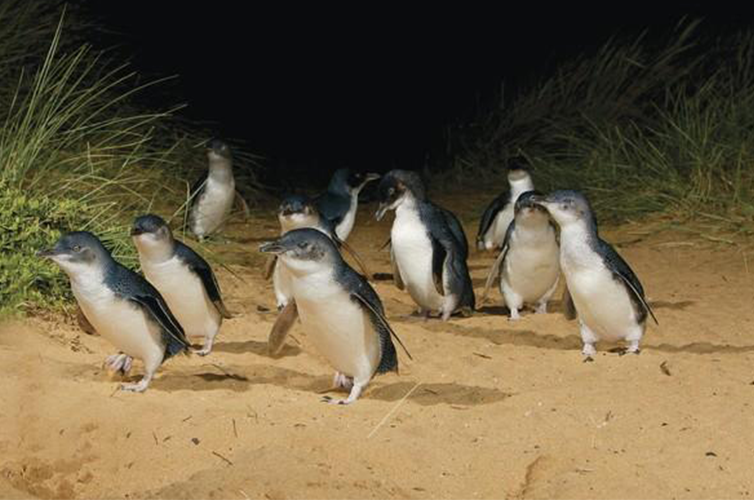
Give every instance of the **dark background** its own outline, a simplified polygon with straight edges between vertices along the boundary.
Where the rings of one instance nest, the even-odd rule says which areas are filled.
[[[393,168],[421,169],[427,158],[435,169],[448,162],[443,156],[446,128],[467,122],[492,108],[499,99],[502,80],[508,97],[520,86],[551,70],[560,61],[602,45],[611,35],[632,36],[648,28],[650,41],[668,34],[683,16],[704,17],[703,31],[722,33],[750,25],[753,16],[729,10],[714,11],[692,2],[648,8],[625,3],[605,2],[602,8],[568,6],[568,10],[530,2],[525,10],[509,1],[485,9],[431,8],[424,10],[386,9],[380,3],[354,8],[354,4],[272,7],[246,2],[211,2],[81,1],[82,5],[108,28],[101,41],[131,57],[136,68],[145,76],[181,75],[160,99],[189,103],[183,115],[209,125],[216,135],[240,139],[249,151],[267,157],[268,177],[287,180],[306,171],[307,179],[322,177],[339,167],[383,171]]]

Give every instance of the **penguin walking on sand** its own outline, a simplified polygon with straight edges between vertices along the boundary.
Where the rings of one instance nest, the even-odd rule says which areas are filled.
[[[565,190],[531,197],[531,201],[545,207],[551,216],[560,225],[560,263],[568,289],[578,316],[585,360],[590,361],[596,352],[595,343],[599,340],[624,340],[627,344],[627,353],[638,353],[641,339],[645,331],[647,316],[651,315],[656,324],[657,320],[645,298],[643,287],[631,268],[611,246],[599,237],[595,218],[587,198],[578,191]]]
[[[444,321],[457,311],[468,315],[474,310],[475,300],[473,288],[466,262],[468,245],[457,218],[448,211],[439,207],[428,200],[419,175],[414,172],[393,169],[381,179],[378,190],[379,206],[375,216],[379,221],[388,210],[396,210],[391,230],[391,257],[393,261],[396,284],[407,289],[412,298],[418,305],[422,314],[439,313]]]
[[[386,319],[381,301],[364,277],[355,272],[342,258],[332,240],[320,231],[310,228],[291,230],[276,240],[262,245],[259,251],[275,254],[290,273],[293,298],[297,306],[303,328],[317,349],[335,369],[334,386],[351,391],[346,400],[331,401],[340,404],[348,404],[355,401],[375,374],[398,370],[398,359],[391,336],[400,342]]]
[[[240,199],[245,211],[248,213],[248,207],[242,197],[237,194],[233,169],[233,160],[230,148],[226,143],[218,139],[214,139],[209,142],[207,150],[208,164],[208,171],[201,176],[190,189],[189,214],[189,227],[192,233],[201,240],[220,229],[229,216],[236,196]]]
[[[550,220],[547,210],[531,201],[531,197],[541,193],[530,191],[520,195],[515,203],[514,218],[508,228],[501,252],[490,271],[482,298],[483,303],[495,278],[500,278],[500,289],[512,320],[520,319],[519,310],[526,304],[536,304],[538,313],[546,313],[548,302],[557,287],[560,275],[559,250],[555,228]]]
[[[509,184],[509,190],[502,193],[492,201],[483,213],[477,235],[477,248],[481,251],[502,247],[508,227],[513,220],[515,203],[518,198],[523,192],[535,190],[526,159],[522,157],[514,157],[509,161],[507,177]]]
[[[357,172],[353,173],[348,169],[339,169],[333,175],[326,191],[315,199],[316,206],[321,215],[332,225],[338,238],[343,242],[347,239],[353,228],[358,207],[358,197],[360,192],[367,183],[379,178],[379,174]]]
[[[156,371],[165,360],[177,354],[188,350],[189,345],[181,326],[158,291],[142,277],[115,261],[96,236],[88,232],[71,232],[62,236],[52,249],[40,251],[38,256],[49,258],[62,268],[69,277],[73,293],[86,318],[101,336],[111,342],[121,353],[109,357],[106,362],[112,370],[128,372],[131,366],[131,358],[141,359],[144,363],[145,375],[137,384],[121,384],[121,390],[140,392],[146,390]]]
[[[136,218],[132,227],[131,235],[137,249],[142,270],[146,278],[161,293],[188,336],[200,336],[204,338],[203,348],[196,353],[202,356],[210,353],[223,319],[232,317],[224,304],[218,282],[209,264],[198,254],[185,244],[174,239],[171,230],[163,219],[156,215],[148,214]]]

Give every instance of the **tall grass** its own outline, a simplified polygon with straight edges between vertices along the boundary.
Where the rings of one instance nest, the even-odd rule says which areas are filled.
[[[650,43],[644,35],[630,41],[611,40],[598,51],[562,65],[552,75],[506,102],[479,121],[475,130],[466,136],[466,150],[455,159],[455,173],[498,176],[510,155],[523,154],[530,158],[542,189],[565,187],[587,190],[598,205],[602,218],[622,219],[652,212],[670,210],[682,217],[713,217],[738,224],[754,223],[754,71],[754,32],[739,33],[715,40],[703,36],[699,21],[682,21],[664,43]]]
[[[26,2],[18,1],[4,2],[0,11],[0,315],[61,304],[69,294],[64,278],[51,265],[33,257],[36,250],[53,244],[62,232],[70,230],[89,230],[97,234],[121,261],[134,265],[136,259],[128,228],[134,216],[159,205],[169,214],[185,200],[185,192],[179,179],[184,176],[186,185],[193,181],[192,164],[204,165],[204,157],[197,148],[209,137],[176,120],[173,114],[178,108],[143,111],[133,97],[150,86],[160,84],[160,80],[144,85],[129,67],[110,60],[86,44],[66,42],[65,15],[59,3],[33,0]]]

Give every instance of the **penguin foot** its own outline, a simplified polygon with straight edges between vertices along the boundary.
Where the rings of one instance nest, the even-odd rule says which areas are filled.
[[[147,388],[149,384],[150,380],[145,376],[142,380],[137,383],[133,384],[120,384],[120,390],[128,392],[133,392],[140,393],[144,392]]]
[[[334,388],[337,389],[342,388],[350,391],[353,386],[353,379],[344,374],[340,373],[341,372],[336,372],[334,376],[333,383]]]
[[[104,363],[105,366],[107,366],[108,370],[125,375],[130,371],[133,362],[133,358],[123,353],[119,353],[107,357]]]
[[[202,357],[206,356],[211,353],[211,347],[203,347],[202,349],[194,351],[198,356],[202,356]]]
[[[509,310],[511,311],[510,312],[508,320],[511,321],[517,321],[521,319],[518,309],[514,308],[513,308]]]
[[[594,362],[594,360],[592,356],[591,355],[584,357],[583,362],[583,363]]]
[[[329,404],[338,405],[346,405],[351,403],[346,399],[335,399],[329,396],[323,396],[321,400],[321,401]]]
[[[546,314],[547,312],[547,302],[543,302],[539,304],[538,305],[535,311],[538,314]]]

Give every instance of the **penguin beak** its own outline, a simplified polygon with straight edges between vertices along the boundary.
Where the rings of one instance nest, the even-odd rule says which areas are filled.
[[[265,243],[259,247],[259,251],[263,253],[267,253],[280,254],[286,251],[286,248],[277,241]]]
[[[382,219],[389,208],[389,206],[387,203],[381,202],[378,207],[377,211],[375,213],[375,218],[378,222]]]
[[[546,208],[549,201],[548,197],[545,195],[536,194],[538,195],[531,195],[528,199],[528,201],[527,206],[529,204],[534,205],[538,205],[542,206]]]
[[[366,182],[368,182],[379,179],[381,177],[379,174],[375,173],[367,173],[365,176]]]
[[[144,234],[144,232],[141,228],[137,227],[133,227],[131,230],[130,234],[133,238],[133,236],[138,236],[142,234]]]
[[[41,250],[36,253],[36,256],[42,258],[49,258],[58,255],[58,252],[54,249],[48,249],[46,250]]]

